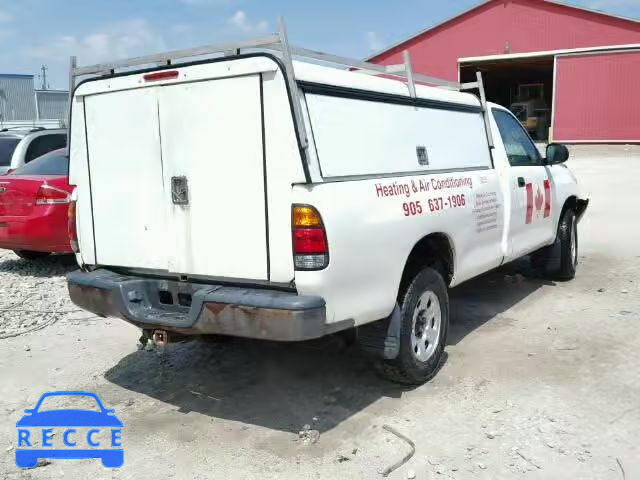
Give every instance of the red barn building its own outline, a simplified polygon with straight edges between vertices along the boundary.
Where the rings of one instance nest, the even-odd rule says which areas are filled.
[[[571,143],[640,143],[640,21],[606,14],[547,0],[489,0],[438,25],[427,29],[370,57],[369,61],[381,64],[403,64],[403,50],[410,51],[414,71],[456,81],[474,81],[476,70],[483,73],[488,98],[510,108],[535,136],[546,138],[547,133],[556,141]]]

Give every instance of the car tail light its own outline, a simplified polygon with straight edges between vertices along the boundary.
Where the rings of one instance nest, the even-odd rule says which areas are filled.
[[[69,201],[68,212],[68,235],[71,247],[75,254],[79,252],[79,246],[77,234],[76,219],[76,200]]]
[[[318,270],[326,268],[329,262],[329,255],[327,238],[325,229],[320,215],[314,207],[306,205],[294,205],[292,208],[293,243],[294,265],[297,270]]]
[[[43,184],[38,191],[36,197],[36,205],[68,204],[70,200],[70,196],[68,192],[51,186],[46,184]]]

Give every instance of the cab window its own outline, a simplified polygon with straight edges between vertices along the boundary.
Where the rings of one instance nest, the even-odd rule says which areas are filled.
[[[518,120],[510,114],[504,111],[494,109],[493,114],[503,141],[510,166],[543,166],[542,157],[535,145]]]

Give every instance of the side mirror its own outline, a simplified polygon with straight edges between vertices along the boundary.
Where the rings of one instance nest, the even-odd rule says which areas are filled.
[[[559,164],[563,163],[567,161],[569,157],[569,150],[565,145],[557,143],[552,143],[546,146],[546,164],[550,165]]]
[[[35,409],[25,409],[24,412],[28,414],[30,414],[34,413]]]

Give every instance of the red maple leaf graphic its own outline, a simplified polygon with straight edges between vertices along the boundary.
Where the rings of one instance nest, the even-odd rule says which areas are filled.
[[[544,199],[540,189],[538,187],[535,199],[535,206],[537,211],[541,210],[543,203]]]

